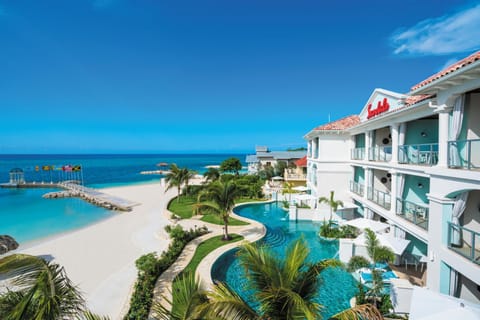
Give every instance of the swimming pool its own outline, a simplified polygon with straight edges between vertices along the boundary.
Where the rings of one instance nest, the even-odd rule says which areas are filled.
[[[338,250],[338,242],[321,242],[317,234],[321,223],[307,221],[289,222],[288,213],[284,211],[279,203],[270,203],[268,204],[250,204],[235,208],[235,214],[261,222],[266,226],[267,231],[266,235],[261,241],[268,245],[280,257],[285,257],[285,249],[288,245],[301,237],[305,239],[310,249],[309,261],[313,262],[328,258],[336,257]],[[328,268],[320,275],[322,282],[316,301],[323,306],[322,315],[325,319],[349,307],[349,301],[357,291],[356,282],[350,274],[338,268]],[[235,256],[236,250],[231,250],[222,255],[215,263],[212,268],[212,280],[225,282],[253,307],[258,306],[254,300],[252,293],[245,289],[247,283],[244,271],[240,266]]]

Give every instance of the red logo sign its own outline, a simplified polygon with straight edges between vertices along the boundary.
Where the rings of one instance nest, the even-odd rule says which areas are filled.
[[[387,98],[384,98],[383,101],[378,101],[377,108],[373,110],[371,109],[372,105],[373,104],[369,104],[368,107],[367,111],[368,111],[367,119],[369,119],[380,114],[385,112],[388,111],[390,106],[387,100]]]

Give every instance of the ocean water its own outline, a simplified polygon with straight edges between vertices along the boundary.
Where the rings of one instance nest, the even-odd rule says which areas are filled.
[[[338,241],[330,242],[321,241],[317,234],[321,224],[308,221],[293,222],[288,220],[288,213],[281,209],[279,203],[269,204],[251,204],[235,208],[236,214],[261,222],[266,226],[267,232],[261,243],[269,247],[279,259],[284,259],[286,254],[285,249],[293,242],[300,238],[305,240],[310,250],[308,262],[316,262],[324,259],[337,257],[338,247]],[[321,311],[323,319],[328,319],[333,315],[349,307],[349,301],[357,291],[356,282],[350,274],[340,268],[327,268],[320,275],[321,286],[315,301],[324,306]],[[258,307],[258,302],[254,299],[253,291],[249,288],[248,277],[245,271],[241,266],[236,256],[236,250],[233,249],[220,257],[214,264],[212,268],[212,279],[226,283],[231,287],[254,308]]]
[[[65,174],[61,171],[44,171],[40,169],[44,166],[53,166],[57,168],[66,165],[81,165],[82,169],[84,184],[88,186],[98,188],[146,183],[154,183],[160,180],[160,175],[141,175],[141,171],[159,170],[156,164],[160,162],[175,163],[181,167],[187,167],[200,173],[204,173],[206,165],[217,165],[227,158],[233,156],[239,158],[243,162],[246,155],[210,154],[200,155],[184,154],[180,155],[167,154],[163,155],[0,155],[0,183],[9,182],[9,171],[13,168],[19,168],[25,171],[25,181],[57,181]],[[72,198],[62,199],[43,199],[41,195],[56,190],[52,189],[8,189],[0,188],[0,234],[7,234],[13,236],[20,244],[86,226],[119,213],[97,207],[79,199]],[[34,170],[37,165],[40,171]]]

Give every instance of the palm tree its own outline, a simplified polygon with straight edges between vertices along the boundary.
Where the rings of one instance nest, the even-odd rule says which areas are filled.
[[[276,254],[271,251],[266,247],[261,247],[256,244],[245,244],[239,251],[239,258],[240,264],[246,271],[247,276],[250,281],[250,288],[255,291],[255,298],[260,304],[260,313],[263,319],[316,319],[319,315],[321,306],[313,301],[317,294],[320,284],[318,274],[328,267],[339,267],[343,264],[336,259],[323,260],[314,264],[308,264],[307,259],[309,252],[305,240],[299,239],[288,247],[284,261],[279,259]]]
[[[372,285],[368,293],[373,299],[376,306],[378,302],[378,298],[381,294],[383,289],[383,285],[384,285],[382,276],[383,272],[375,268],[378,262],[383,262],[387,262],[385,263],[393,262],[395,258],[394,252],[388,247],[381,245],[376,235],[372,230],[367,228],[365,231],[365,243],[367,252],[373,263],[371,266],[372,280]]]
[[[175,293],[180,295],[177,301],[181,306],[175,305],[182,315],[188,315],[188,317],[172,317],[172,313],[157,304],[154,308],[160,315],[157,319],[204,319],[227,320],[233,319],[246,320],[276,319],[280,320],[293,319],[317,319],[320,315],[320,305],[313,301],[319,289],[320,281],[318,276],[321,271],[328,267],[337,267],[343,265],[337,260],[331,259],[312,264],[306,262],[309,251],[304,240],[298,240],[287,248],[286,258],[281,260],[267,248],[254,244],[244,244],[240,249],[239,254],[240,264],[245,268],[250,284],[250,288],[255,291],[255,297],[260,305],[258,310],[253,309],[234,291],[225,284],[219,283],[209,292],[203,292],[195,281],[190,278],[178,280],[184,282]],[[189,297],[198,297],[193,300]]]
[[[78,290],[71,282],[66,275],[64,268],[54,263],[48,262],[39,257],[22,254],[14,254],[0,260],[0,274],[5,275],[9,278],[12,284],[19,289],[16,291],[10,291],[1,297],[0,319],[57,319],[76,316],[84,311],[84,301]]]
[[[220,173],[219,169],[213,167],[209,167],[208,169],[203,175],[206,179],[206,181],[210,181],[212,182],[218,180],[220,177]]]
[[[201,202],[196,205],[197,209],[204,208],[210,209],[217,214],[220,215],[223,220],[224,224],[224,240],[229,240],[230,238],[228,234],[228,219],[231,211],[235,205],[235,199],[239,197],[241,190],[234,182],[228,181],[224,183],[220,181],[217,181],[210,184],[200,197],[205,197],[208,201]]]
[[[199,281],[192,272],[188,272],[181,275],[174,283],[174,292],[171,292],[173,299],[171,301],[163,297],[169,306],[169,308],[156,301],[152,307],[156,319],[165,320],[188,320],[201,319],[202,316],[200,307],[209,302],[205,291],[201,287]]]
[[[181,171],[181,175],[184,185],[185,183],[185,189],[188,197],[188,193],[189,185],[190,180],[194,178],[196,174],[196,171],[192,170],[189,170],[188,168],[182,168]]]
[[[322,203],[326,203],[330,208],[330,216],[329,220],[332,220],[333,212],[336,212],[338,209],[338,207],[343,207],[344,205],[344,203],[340,200],[335,200],[334,197],[334,191],[330,191],[330,197],[328,198],[324,197],[320,197],[319,200],[318,200],[320,204]]]
[[[175,164],[171,164],[170,167],[169,171],[166,175],[165,179],[167,183],[167,187],[165,191],[166,191],[173,187],[177,187],[177,197],[178,195],[177,201],[179,201],[181,193],[181,185],[183,184],[184,180],[184,172]]]
[[[368,254],[372,261],[374,265],[380,262],[393,262],[395,258],[394,252],[388,247],[380,245],[380,243],[376,235],[372,230],[367,228],[365,231],[365,243]]]
[[[378,309],[374,305],[368,304],[364,304],[362,305],[358,305],[349,309],[343,311],[334,315],[329,319],[340,320],[366,320],[364,319],[373,320],[382,320],[384,319],[382,315]]]
[[[282,195],[289,194],[289,202],[291,199],[291,194],[296,192],[295,191],[293,188],[293,184],[289,182],[285,182],[283,185],[282,191]]]

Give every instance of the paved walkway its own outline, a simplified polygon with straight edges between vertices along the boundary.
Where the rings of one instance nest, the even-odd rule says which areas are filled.
[[[172,301],[171,291],[173,279],[189,264],[199,244],[208,239],[223,234],[223,226],[205,222],[195,219],[184,219],[177,222],[185,229],[206,226],[211,232],[193,240],[185,247],[177,261],[158,278],[154,291],[154,303],[159,303],[168,308],[169,306],[166,300]],[[208,254],[201,262],[197,268],[196,274],[205,288],[210,288],[213,284],[211,276],[211,268],[214,262],[224,253],[231,249],[240,245],[242,241],[232,243],[220,247]],[[251,242],[257,241],[265,235],[266,231],[265,227],[260,223],[231,213],[230,217],[250,223],[249,225],[241,226],[229,226],[229,233],[242,235],[246,241]],[[171,218],[171,212],[165,209],[165,215]],[[155,319],[153,313],[149,319]]]

